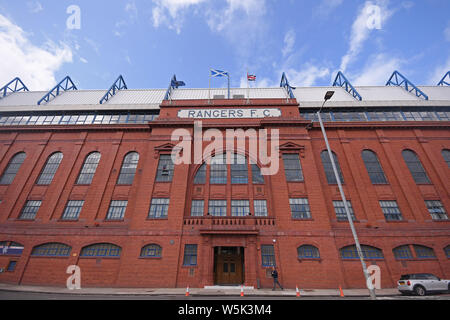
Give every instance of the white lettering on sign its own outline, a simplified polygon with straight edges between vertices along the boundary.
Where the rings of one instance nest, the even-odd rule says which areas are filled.
[[[177,113],[179,118],[202,119],[241,119],[262,118],[277,117],[281,117],[281,109],[264,109],[258,108],[260,109],[193,109],[181,110]]]

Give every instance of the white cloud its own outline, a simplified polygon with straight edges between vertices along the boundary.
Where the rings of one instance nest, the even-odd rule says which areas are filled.
[[[224,29],[232,28],[233,32],[235,31],[236,24],[240,27],[244,25],[253,29],[261,24],[258,18],[264,15],[266,11],[265,4],[265,0],[248,0],[244,1],[240,0],[227,0],[227,5],[225,9],[221,10],[210,10],[208,14],[208,24],[211,30],[219,32],[227,30]],[[248,37],[251,30],[245,29],[240,29],[245,31],[245,32]]]
[[[320,16],[327,16],[335,9],[340,6],[343,2],[343,0],[322,0],[320,4],[313,11],[314,14]]]
[[[238,0],[227,0],[225,6],[221,8],[209,8],[206,12],[207,23],[211,31],[223,37],[233,48],[236,55],[241,63],[240,69],[249,66],[253,66],[259,63],[255,60],[265,59],[266,46],[268,42],[267,36],[268,32],[268,23],[265,17],[266,11],[266,0],[248,0],[244,1]],[[256,58],[254,53],[258,53]]]
[[[100,44],[94,40],[87,37],[84,38],[85,41],[92,49],[97,55],[100,55]]]
[[[43,11],[43,7],[41,3],[38,1],[28,1],[26,5],[31,13],[38,13],[42,11]]]
[[[350,75],[353,80],[352,83],[355,86],[384,86],[386,83],[390,75],[392,74],[394,70],[398,70],[407,63],[405,61],[396,57],[392,57],[385,54],[378,54],[369,58],[369,63],[367,63],[362,71],[355,75]]]
[[[86,58],[80,57],[80,61],[83,63],[87,64],[88,62],[88,60],[84,59]]]
[[[450,55],[445,62],[437,66],[436,67],[433,71],[429,77],[427,81],[427,85],[432,85],[434,86],[438,84],[438,83],[450,69]]]
[[[290,54],[293,50],[295,44],[296,38],[296,34],[294,30],[292,29],[291,29],[285,34],[284,41],[284,46],[282,50],[283,57],[285,57]]]
[[[408,9],[410,9],[415,6],[415,3],[412,1],[406,0],[408,1],[403,1],[401,4],[403,8]]]
[[[171,29],[175,30],[178,34],[181,33],[181,28],[183,24],[184,20],[184,15],[187,9],[190,7],[198,5],[206,1],[207,0],[152,0],[155,5],[152,10],[152,14],[153,26],[156,28],[162,25],[166,25]]]
[[[290,84],[295,87],[308,87],[312,86],[316,84],[317,80],[325,78],[330,75],[330,69],[326,67],[314,65],[313,63],[309,62],[304,65],[300,70],[290,69],[286,71],[286,75],[288,79]]]
[[[450,42],[450,22],[449,22],[446,29],[444,30],[444,34],[446,41]]]
[[[341,71],[345,72],[349,64],[356,59],[359,54],[362,50],[364,44],[369,37],[371,32],[377,29],[369,28],[368,22],[372,21],[373,16],[374,12],[370,10],[374,5],[378,6],[380,8],[379,13],[380,13],[379,20],[382,27],[393,13],[393,11],[388,10],[387,5],[387,1],[383,0],[377,0],[375,4],[371,1],[366,1],[364,5],[359,12],[358,15],[353,24],[350,36],[349,47],[348,51],[342,58],[340,67]]]
[[[125,5],[125,10],[128,14],[131,20],[136,20],[138,15],[138,11],[134,0],[133,0],[129,2]]]
[[[127,25],[127,22],[123,20],[119,20],[121,21],[116,22],[115,27],[115,29],[113,33],[115,36],[120,38],[121,37],[125,35],[125,33],[124,29]]]
[[[50,41],[41,47],[36,46],[27,38],[27,34],[18,26],[13,23],[0,13],[0,83],[7,83],[15,77],[20,77],[27,87],[31,90],[47,90],[51,88],[56,84],[55,73],[65,63],[72,62],[73,57],[71,49],[65,43],[56,44]]]

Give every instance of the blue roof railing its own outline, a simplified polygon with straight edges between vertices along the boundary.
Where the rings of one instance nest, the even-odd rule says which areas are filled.
[[[295,99],[295,97],[293,93],[292,89],[296,89],[293,87],[291,87],[288,81],[286,74],[283,72],[281,81],[280,86],[281,87],[285,88],[290,99]]]
[[[338,86],[343,88],[356,99],[360,101],[362,101],[362,97],[361,96],[344,75],[341,71],[339,71],[334,81],[333,86]]]
[[[124,89],[128,89],[126,84],[121,74],[117,79],[106,93],[101,99],[99,103],[102,104],[106,102],[111,98],[119,91]]]
[[[425,100],[429,100],[428,95],[427,95],[422,91],[418,88],[410,81],[399,72],[395,70],[386,84],[386,86],[391,86],[389,85],[398,86],[402,86],[406,91],[411,92],[409,93],[414,92],[415,95],[420,98],[421,97],[425,99]]]
[[[173,91],[174,90],[181,86],[185,86],[185,82],[181,81],[179,81],[176,79],[176,75],[174,75],[171,80],[170,84],[164,98],[164,100],[171,100],[171,98]]]
[[[15,78],[3,87],[0,90],[0,99],[6,97],[9,91],[10,94],[11,93],[23,91],[29,91],[29,90],[21,80],[21,79],[17,77]]]
[[[48,102],[52,99],[55,98],[63,92],[65,91],[72,90],[78,90],[77,88],[69,76],[67,76],[61,81],[52,89],[42,98],[38,101],[38,105],[40,105],[44,102]]]
[[[438,86],[442,86],[446,85],[449,86],[450,84],[450,71],[448,71],[444,76],[442,79],[438,84]]]

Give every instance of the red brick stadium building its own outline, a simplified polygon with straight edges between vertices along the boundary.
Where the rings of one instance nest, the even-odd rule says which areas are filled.
[[[450,279],[450,197],[450,86],[418,87],[409,92],[400,85],[381,87],[355,87],[291,88],[284,77],[281,88],[232,89],[229,98],[226,89],[214,89],[118,90],[108,92],[93,90],[61,90],[56,94],[29,91],[16,80],[16,87],[6,86],[0,92],[0,282],[12,284],[66,286],[68,265],[80,266],[82,287],[198,287],[213,285],[244,285],[271,288],[270,269],[276,264],[282,285],[288,288],[364,288],[365,280],[320,128],[314,116],[321,106],[326,91],[333,90],[335,94],[322,110],[326,131],[338,165],[344,189],[367,264],[381,267],[381,287],[394,287],[401,274],[423,272]],[[201,121],[203,134],[214,128],[225,136],[227,129],[280,131],[277,152],[280,167],[275,175],[261,175],[263,164],[252,158],[249,151],[253,142],[247,138],[245,148],[236,147],[232,154],[245,161],[240,164],[220,163],[221,154],[213,153],[212,163],[173,164],[170,155],[179,143],[171,139],[174,130],[181,129],[194,135],[194,121]],[[184,147],[181,153],[194,161],[194,150]],[[203,152],[211,142],[203,141]]]

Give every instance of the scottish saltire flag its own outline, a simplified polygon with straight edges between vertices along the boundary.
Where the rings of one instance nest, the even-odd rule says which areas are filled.
[[[229,76],[228,72],[214,69],[209,70],[211,71],[211,77],[220,77]]]

